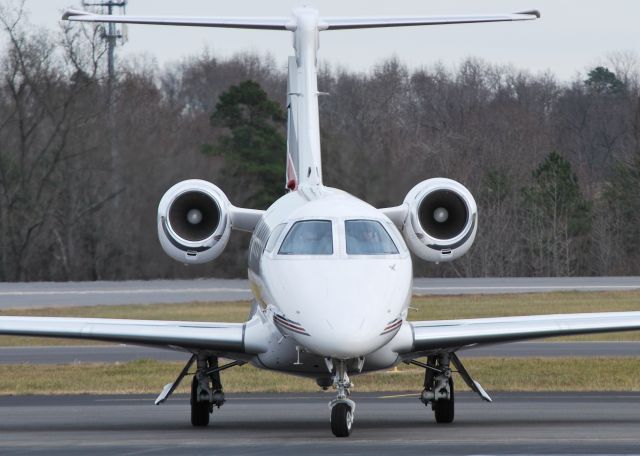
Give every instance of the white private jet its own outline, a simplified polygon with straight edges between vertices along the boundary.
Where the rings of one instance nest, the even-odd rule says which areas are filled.
[[[463,255],[473,243],[478,226],[476,202],[470,192],[461,184],[445,178],[428,179],[415,186],[398,207],[378,209],[343,191],[323,186],[322,177],[318,108],[317,59],[319,32],[360,28],[534,20],[540,16],[537,10],[513,14],[459,16],[354,18],[320,17],[313,8],[297,8],[291,17],[257,18],[215,18],[108,16],[68,10],[63,18],[70,21],[107,22],[280,30],[292,32],[295,54],[288,59],[288,135],[286,185],[290,191],[265,211],[234,207],[219,187],[202,180],[184,180],[167,191],[159,205],[157,224],[161,244],[167,255],[187,264],[210,262],[222,253],[233,229],[252,232],[247,270],[255,300],[247,323],[228,323],[72,318],[0,317],[0,334],[88,339],[159,347],[191,353],[191,357],[174,382],[167,385],[156,400],[157,405],[166,400],[196,363],[191,388],[191,421],[194,426],[207,426],[212,410],[225,402],[219,371],[248,362],[257,367],[312,378],[323,388],[334,387],[338,395],[331,402],[331,429],[338,438],[351,434],[355,404],[350,398],[350,376],[390,368],[404,361],[425,369],[421,401],[434,410],[436,423],[451,423],[454,418],[454,388],[451,365],[471,389],[487,402],[492,400],[478,382],[474,381],[456,354],[459,349],[545,337],[640,329],[640,312],[573,314],[438,321],[406,321],[412,286],[411,252],[428,262],[450,261]],[[223,365],[217,363],[220,357],[233,361]]]

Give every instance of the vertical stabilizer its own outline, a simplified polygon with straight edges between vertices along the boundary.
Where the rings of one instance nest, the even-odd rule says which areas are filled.
[[[289,114],[287,170],[287,186],[292,190],[302,186],[322,186],[322,180],[318,102],[317,75],[317,53],[319,42],[319,21],[317,11],[311,8],[302,7],[294,11],[295,22],[294,31],[294,39],[295,57],[290,57],[288,64],[288,106]]]

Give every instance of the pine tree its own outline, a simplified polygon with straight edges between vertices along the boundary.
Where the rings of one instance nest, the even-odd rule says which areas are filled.
[[[577,261],[586,241],[591,225],[591,211],[590,204],[583,196],[576,176],[569,162],[556,152],[551,152],[533,173],[531,184],[522,189],[523,230],[525,246],[534,275],[558,276],[574,274],[581,268]]]
[[[245,186],[244,201],[234,201],[238,204],[259,208],[266,208],[283,194],[286,144],[283,132],[286,119],[285,111],[275,102],[269,99],[266,93],[257,82],[248,80],[231,87],[221,95],[214,111],[210,118],[213,127],[223,129],[223,133],[218,136],[215,144],[203,145],[203,152],[223,156],[225,164],[223,171],[225,184],[229,186]]]

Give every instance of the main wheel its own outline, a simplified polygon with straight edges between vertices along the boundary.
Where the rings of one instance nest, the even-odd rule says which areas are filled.
[[[434,410],[436,423],[443,424],[448,423],[452,423],[454,419],[454,386],[452,377],[449,380],[450,395],[450,399],[446,400],[439,400],[434,402],[433,407]]]
[[[350,406],[345,403],[338,403],[331,409],[331,427],[333,434],[337,437],[348,437],[351,432],[353,420],[353,414]]]
[[[210,413],[210,405],[208,401],[198,401],[197,391],[198,393],[198,381],[195,375],[192,380],[191,391],[191,397],[190,401],[191,407],[191,422],[194,427],[203,427],[209,425]]]

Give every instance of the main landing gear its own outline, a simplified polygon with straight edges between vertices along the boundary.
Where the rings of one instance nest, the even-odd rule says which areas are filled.
[[[351,433],[355,409],[355,402],[348,398],[350,394],[351,383],[347,374],[345,363],[343,360],[337,362],[336,368],[336,372],[333,378],[333,384],[337,391],[337,395],[336,399],[332,400],[329,405],[331,409],[331,427],[333,434],[337,437],[348,437]]]
[[[491,398],[479,383],[473,379],[458,357],[455,352],[450,353],[441,353],[436,355],[428,356],[426,364],[415,360],[410,361],[409,363],[425,368],[424,389],[419,399],[426,405],[431,405],[434,412],[436,423],[443,424],[454,422],[454,383],[452,378],[450,364],[453,364],[457,372],[462,379],[469,387],[473,391],[486,402],[492,402]]]
[[[429,356],[425,368],[424,389],[419,399],[427,406],[430,404],[434,413],[436,422],[440,424],[452,423],[454,419],[454,385],[450,367],[450,358],[449,354],[446,353],[435,356]]]
[[[207,426],[214,406],[219,408],[224,404],[225,400],[219,373],[221,369],[218,367],[218,357],[209,357],[202,355],[198,355],[197,362],[197,371],[192,380],[190,401],[191,407],[191,422],[193,426],[200,427]]]
[[[235,361],[219,366],[217,357],[206,353],[194,353],[184,367],[174,382],[165,385],[162,391],[155,401],[156,405],[164,403],[178,387],[183,379],[187,376],[192,365],[196,362],[197,368],[191,384],[190,404],[191,408],[191,422],[193,426],[200,427],[207,426],[214,406],[219,408],[225,403],[225,399],[220,378],[220,371],[245,364],[245,361]]]

